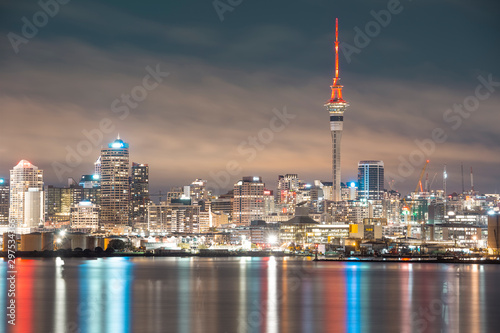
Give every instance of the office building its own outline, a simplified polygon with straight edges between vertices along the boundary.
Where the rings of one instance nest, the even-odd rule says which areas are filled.
[[[169,234],[178,232],[183,233],[196,233],[200,232],[200,206],[192,204],[190,198],[186,199],[172,199],[171,203],[163,203],[158,205],[152,204],[148,206],[148,230],[153,233],[165,234]]]
[[[237,182],[234,186],[233,216],[233,220],[232,222],[238,225],[250,225],[251,221],[263,219],[265,206],[264,199],[264,184],[262,181],[261,177],[243,177],[243,179]]]
[[[81,201],[71,207],[70,214],[71,228],[79,231],[88,232],[93,232],[98,230],[99,226],[99,209],[97,205],[89,201]]]
[[[25,160],[21,160],[10,172],[10,198],[9,221],[14,223],[18,228],[35,228],[44,224],[44,211],[43,188],[43,171],[38,169],[36,166]]]
[[[99,207],[100,205],[100,187],[82,187],[82,182],[78,185],[72,184],[67,187],[57,187],[50,185],[45,189],[46,221],[52,226],[56,226],[62,224],[69,224],[70,220],[70,215],[72,207],[82,201],[89,201]]]
[[[130,190],[131,196],[131,200],[130,204],[131,208],[131,215],[132,223],[145,223],[147,220],[147,207],[150,203],[149,188],[149,167],[147,164],[143,164],[133,163],[131,170],[131,185]]]
[[[115,228],[120,228],[129,225],[129,200],[130,196],[129,183],[129,144],[124,142],[119,136],[116,140],[108,145],[108,147],[101,150],[101,213],[100,217],[102,227],[108,230]]]
[[[359,186],[358,191],[358,198],[361,200],[382,200],[384,197],[384,163],[381,161],[373,161],[360,161],[358,164],[358,182]]]
[[[7,225],[9,220],[10,192],[10,186],[8,181],[3,178],[0,178],[0,225]]]

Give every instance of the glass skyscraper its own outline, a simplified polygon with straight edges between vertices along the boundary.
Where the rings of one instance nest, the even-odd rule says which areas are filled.
[[[383,161],[378,161],[370,160],[368,161],[360,161],[358,164],[358,179],[359,185],[358,192],[358,196],[361,201],[363,199],[368,200],[382,200],[384,191],[384,165]]]
[[[129,180],[129,144],[120,139],[119,136],[116,140],[108,145],[108,147],[101,150],[101,213],[100,217],[102,227],[107,230],[119,227],[129,226],[129,203],[130,199]]]

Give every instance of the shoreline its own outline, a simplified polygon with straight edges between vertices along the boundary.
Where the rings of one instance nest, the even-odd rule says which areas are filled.
[[[442,263],[465,264],[500,264],[500,259],[489,258],[471,257],[433,256],[393,256],[371,257],[366,256],[336,257],[321,257],[317,258],[313,255],[303,255],[273,251],[232,252],[226,251],[205,251],[198,253],[190,253],[182,251],[172,251],[164,250],[153,253],[149,252],[110,252],[104,251],[100,252],[88,251],[71,251],[64,250],[60,251],[16,251],[15,258],[53,258],[57,257],[66,258],[86,258],[90,259],[97,258],[124,257],[136,258],[141,257],[151,258],[162,257],[176,257],[180,258],[189,257],[212,258],[264,257],[293,257],[312,258],[312,261],[319,262],[349,262],[382,263]],[[6,261],[8,258],[8,252],[1,250],[0,255]]]

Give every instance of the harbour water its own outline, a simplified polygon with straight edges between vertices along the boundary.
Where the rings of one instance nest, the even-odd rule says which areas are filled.
[[[500,266],[472,264],[336,262],[317,262],[300,258],[196,258],[114,258],[82,259],[76,258],[16,259],[15,326],[8,324],[9,317],[5,315],[0,318],[0,332],[93,332],[277,332],[497,332],[500,325]],[[9,283],[5,277],[0,280],[0,308],[6,309],[10,301],[8,294]],[[0,275],[7,277],[7,261],[0,261]]]

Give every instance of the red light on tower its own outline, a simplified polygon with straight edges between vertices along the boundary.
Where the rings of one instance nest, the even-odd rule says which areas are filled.
[[[339,70],[338,53],[339,48],[338,37],[338,18],[336,18],[336,30],[335,49],[335,53],[336,57],[335,62],[335,79],[334,84],[335,84],[337,79],[338,79],[339,74]]]
[[[339,51],[338,30],[338,18],[336,18],[335,42],[334,46],[335,50],[335,76],[333,79],[333,85],[331,86],[332,90],[331,101],[329,102],[336,102],[334,101],[342,102],[344,101],[342,97],[342,86],[338,84],[339,79],[340,81],[339,74]]]

